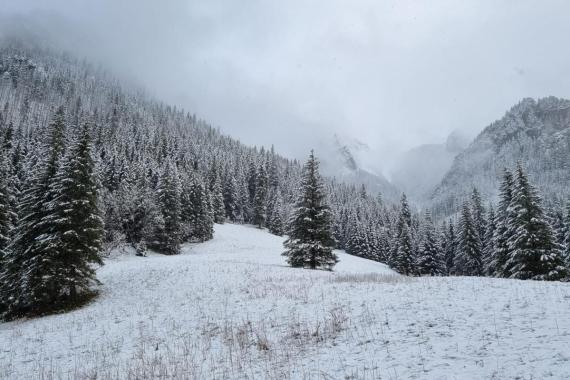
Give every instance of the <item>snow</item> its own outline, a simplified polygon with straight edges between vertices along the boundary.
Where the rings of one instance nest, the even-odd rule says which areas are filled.
[[[66,314],[0,324],[0,379],[137,378],[215,378],[369,379],[538,378],[570,378],[570,284],[482,278],[409,278],[397,275],[384,265],[335,251],[340,260],[333,272],[294,269],[287,266],[281,254],[283,239],[251,227],[226,224],[217,226],[214,240],[201,244],[184,246],[182,255],[166,256],[153,254],[145,259],[131,255],[113,256],[97,273],[103,283],[100,296],[88,306]]]

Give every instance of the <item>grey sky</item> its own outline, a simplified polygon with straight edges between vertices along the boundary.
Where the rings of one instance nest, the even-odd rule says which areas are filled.
[[[523,97],[570,96],[570,55],[568,48],[570,2],[559,0],[528,1],[440,0],[367,0],[209,1],[76,0],[72,1],[9,0],[0,12],[10,14],[35,12],[35,20],[49,20],[46,11],[69,20],[81,33],[57,32],[83,55],[103,61],[119,73],[134,77],[161,99],[197,113],[230,134],[249,144],[273,144],[285,155],[304,156],[308,148],[335,132],[354,137],[371,146],[367,166],[382,169],[393,153],[419,144],[442,141],[451,130],[463,129],[475,134]]]

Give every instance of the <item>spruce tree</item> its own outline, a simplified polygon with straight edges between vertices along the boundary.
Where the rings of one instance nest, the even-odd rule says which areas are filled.
[[[471,213],[474,225],[478,232],[480,241],[483,242],[485,237],[485,232],[486,222],[485,211],[482,202],[480,194],[477,188],[475,186],[472,191],[470,204],[471,206]]]
[[[6,156],[2,155],[0,158],[0,274],[3,266],[3,259],[5,255],[5,251],[10,241],[10,237],[13,228],[12,221],[12,216],[14,212],[12,209],[13,203],[11,202],[12,196],[9,184],[10,176],[10,170],[8,161]]]
[[[268,179],[267,172],[262,164],[257,171],[257,180],[255,188],[255,194],[253,202],[253,223],[260,228],[264,227],[266,222],[267,202],[268,183]]]
[[[59,289],[53,284],[54,274],[51,268],[56,268],[58,264],[54,257],[46,255],[46,249],[51,241],[45,239],[52,234],[52,226],[47,223],[53,211],[51,207],[55,197],[52,185],[57,172],[61,158],[64,152],[65,136],[65,115],[63,107],[59,107],[46,131],[47,135],[46,142],[42,149],[39,161],[31,174],[23,193],[19,208],[21,216],[18,220],[13,240],[9,247],[9,254],[5,256],[4,265],[0,280],[0,303],[6,307],[4,318],[8,320],[24,316],[35,315],[57,309],[61,304]]]
[[[223,201],[225,209],[225,217],[229,220],[233,222],[237,221],[239,216],[238,199],[236,178],[230,176],[226,182],[223,193]]]
[[[268,206],[268,214],[267,227],[270,232],[275,235],[281,236],[285,233],[284,229],[283,204],[282,197],[280,191],[276,187],[272,192]]]
[[[496,218],[494,210],[492,206],[489,206],[488,216],[485,229],[485,233],[482,246],[483,246],[483,264],[484,274],[488,276],[493,276],[495,273],[494,261],[495,259],[495,254],[494,235],[497,227],[496,224]]]
[[[564,256],[567,268],[570,270],[570,199],[568,199],[566,205],[565,221],[567,228],[566,227],[564,246]]]
[[[414,247],[412,239],[411,228],[412,223],[411,214],[406,195],[402,193],[399,215],[396,232],[396,238],[392,253],[391,255],[390,264],[395,270],[402,274],[409,275],[414,273]]]
[[[455,231],[455,227],[453,221],[449,219],[449,222],[443,226],[442,243],[443,241],[442,247],[444,258],[444,274],[449,275],[454,274],[455,268],[455,260],[457,252],[457,237]]]
[[[556,241],[553,231],[541,207],[541,200],[535,189],[530,183],[520,163],[518,163],[516,171],[516,179],[513,189],[511,207],[513,218],[509,227],[509,238],[508,243],[510,251],[505,265],[511,278],[541,280],[559,280],[565,277],[567,272],[563,262],[561,248]]]
[[[225,216],[226,212],[224,203],[224,199],[222,189],[221,180],[218,169],[217,165],[215,161],[210,172],[209,184],[209,188],[212,210],[214,221],[216,223],[223,224],[225,220]]]
[[[424,275],[436,276],[444,274],[444,267],[441,256],[441,247],[439,244],[436,234],[435,227],[433,224],[429,211],[426,211],[424,218],[422,229],[422,241],[420,246],[416,263],[416,267],[419,274]]]
[[[102,264],[100,255],[102,247],[103,229],[103,222],[98,204],[98,183],[95,173],[95,164],[91,155],[91,144],[88,125],[86,124],[77,143],[68,153],[60,166],[51,186],[51,190],[55,196],[53,201],[49,206],[50,214],[45,218],[45,223],[50,226],[50,232],[45,241],[43,260],[49,259],[53,262],[49,269],[52,277],[50,286],[55,287],[63,302],[67,301],[76,302],[77,298],[90,293],[90,286],[97,282],[94,269],[91,264]]]
[[[482,245],[479,237],[479,233],[473,221],[470,208],[468,203],[464,203],[461,216],[459,230],[459,237],[458,252],[455,266],[459,275],[478,276],[482,275],[483,270],[482,253]]]
[[[301,267],[313,269],[320,268],[331,270],[339,260],[333,251],[334,241],[332,234],[332,214],[326,199],[324,188],[319,172],[319,164],[312,151],[304,167],[299,192],[299,197],[289,224],[289,236],[284,244],[286,251],[282,254],[287,258],[287,262],[294,267]]]
[[[153,248],[157,249],[160,253],[171,255],[180,253],[181,233],[182,233],[180,219],[180,184],[178,172],[175,164],[168,160],[159,180],[157,192],[158,196],[158,204],[164,223],[156,232],[155,239],[152,243]]]
[[[512,199],[513,185],[513,177],[511,172],[505,169],[499,191],[499,202],[495,217],[495,230],[492,241],[494,252],[493,257],[489,257],[489,263],[487,267],[488,274],[498,277],[509,277],[510,275],[505,265],[510,252],[510,248],[508,244],[510,233],[509,225],[511,222],[512,216],[510,207]]]
[[[189,191],[189,204],[188,208],[190,228],[190,241],[203,242],[213,238],[213,232],[214,218],[207,188],[201,180],[197,178],[193,178]]]

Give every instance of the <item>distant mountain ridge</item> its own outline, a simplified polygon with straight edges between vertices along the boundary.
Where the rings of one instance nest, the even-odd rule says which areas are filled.
[[[434,190],[451,166],[456,155],[466,148],[470,140],[462,132],[454,131],[447,138],[445,142],[438,144],[424,144],[413,148],[400,155],[396,163],[391,171],[391,176],[392,184],[404,191],[412,200],[420,204],[425,204]]]
[[[526,98],[510,109],[501,119],[494,122],[484,129],[468,147],[455,158],[451,167],[435,190],[431,197],[432,206],[437,213],[452,214],[475,185],[486,198],[491,200],[495,199],[500,178],[504,168],[512,168],[518,160],[526,167],[533,182],[537,185],[548,202],[557,201],[570,195],[570,100],[553,97],[538,99]]]
[[[400,191],[386,179],[383,175],[372,172],[363,167],[358,156],[370,150],[367,145],[353,138],[342,137],[334,133],[332,139],[324,140],[319,149],[322,163],[322,171],[326,176],[333,177],[338,181],[348,183],[357,186],[365,185],[369,193],[375,195],[380,192],[385,199],[393,202],[397,201],[400,195]]]

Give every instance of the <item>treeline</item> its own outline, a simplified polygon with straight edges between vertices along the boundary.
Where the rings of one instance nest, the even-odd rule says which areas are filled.
[[[343,246],[349,253],[388,263],[394,270],[407,275],[441,275],[488,276],[507,278],[541,280],[566,280],[570,271],[570,200],[565,209],[560,205],[545,210],[537,190],[530,182],[522,166],[518,164],[513,174],[509,170],[505,170],[500,190],[500,199],[497,206],[484,207],[478,191],[474,188],[470,199],[464,202],[459,216],[436,226],[428,210],[421,216],[411,212],[405,195],[403,195],[396,220],[389,220],[390,213],[376,213],[357,212],[345,217],[353,221],[347,224],[353,228]],[[375,223],[383,227],[379,228],[364,228]]]

